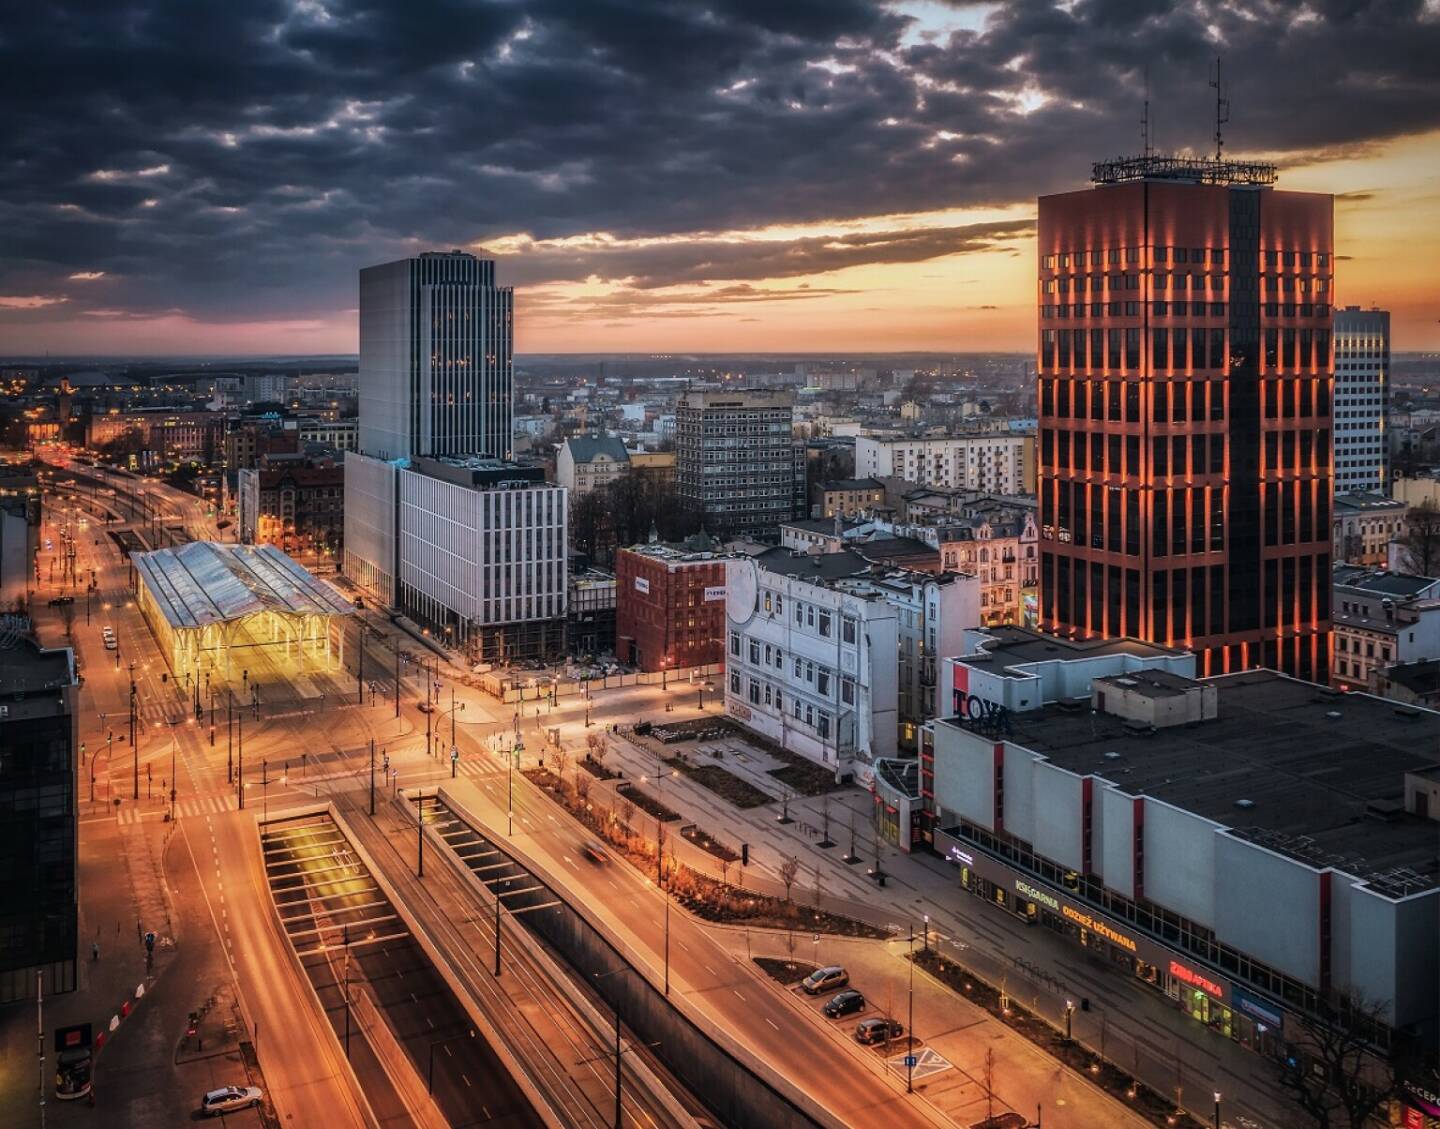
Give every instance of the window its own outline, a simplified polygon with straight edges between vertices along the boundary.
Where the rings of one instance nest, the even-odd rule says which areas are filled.
[[[737,658],[741,655],[741,641],[740,636],[736,633],[731,633],[730,638],[730,653]]]
[[[831,634],[831,612],[822,610],[819,614],[819,619],[818,628],[820,636],[828,638]]]
[[[730,673],[730,693],[737,695],[741,692],[741,682],[738,673]]]
[[[751,664],[759,665],[760,661],[760,650],[758,641],[752,639],[749,642],[749,660]]]
[[[767,613],[772,611],[772,594],[768,592],[764,594],[763,605],[764,609]]]
[[[830,732],[830,718],[828,714],[821,712],[817,715],[816,724],[816,728],[818,736],[823,739],[828,739]]]
[[[810,627],[814,627],[816,622],[816,610],[814,606],[807,605],[806,610],[806,625]]]
[[[749,701],[753,704],[759,704],[761,699],[760,692],[760,685],[755,679],[750,679],[748,687],[749,692],[748,695]]]
[[[840,685],[840,695],[842,703],[849,705],[853,705],[855,700],[855,684],[853,680],[848,678],[842,678]]]
[[[820,668],[817,677],[817,692],[823,696],[829,697],[830,692],[830,682],[831,676],[829,671],[824,668]]]

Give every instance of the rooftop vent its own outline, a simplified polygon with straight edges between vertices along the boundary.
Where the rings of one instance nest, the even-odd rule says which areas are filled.
[[[1331,720],[1337,720],[1341,719],[1343,715],[1341,711],[1337,710],[1331,710],[1326,712],[1326,717]]]
[[[1255,802],[1252,800],[1247,798],[1243,798],[1235,801],[1235,806],[1241,809],[1248,810],[1255,807]]]
[[[1112,750],[1104,753],[1105,759],[1114,760],[1121,758],[1121,754],[1117,751]]]
[[[1120,677],[1115,680],[1117,685],[1131,687],[1138,685],[1137,680],[1126,677]]]

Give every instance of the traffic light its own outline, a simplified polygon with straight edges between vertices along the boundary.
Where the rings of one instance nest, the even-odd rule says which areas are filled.
[[[741,847],[741,859],[742,865],[748,866],[749,858],[749,847],[748,843],[743,843]]]

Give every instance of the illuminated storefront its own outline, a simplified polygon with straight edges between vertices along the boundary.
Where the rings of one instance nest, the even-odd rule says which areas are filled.
[[[1278,1054],[1283,1047],[1285,1012],[1281,1006],[1254,993],[1242,991],[1218,973],[1200,965],[1189,955],[1175,952],[1126,923],[1112,919],[1068,893],[1013,868],[944,830],[935,832],[935,849],[959,870],[959,885],[970,893],[1034,925],[1050,929],[1115,964],[1163,994],[1194,1019],[1226,1038],[1267,1054]]]

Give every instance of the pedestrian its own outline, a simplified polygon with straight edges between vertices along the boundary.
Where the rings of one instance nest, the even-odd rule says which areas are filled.
[[[98,961],[99,957],[99,947],[98,942],[92,942],[92,962]]]

